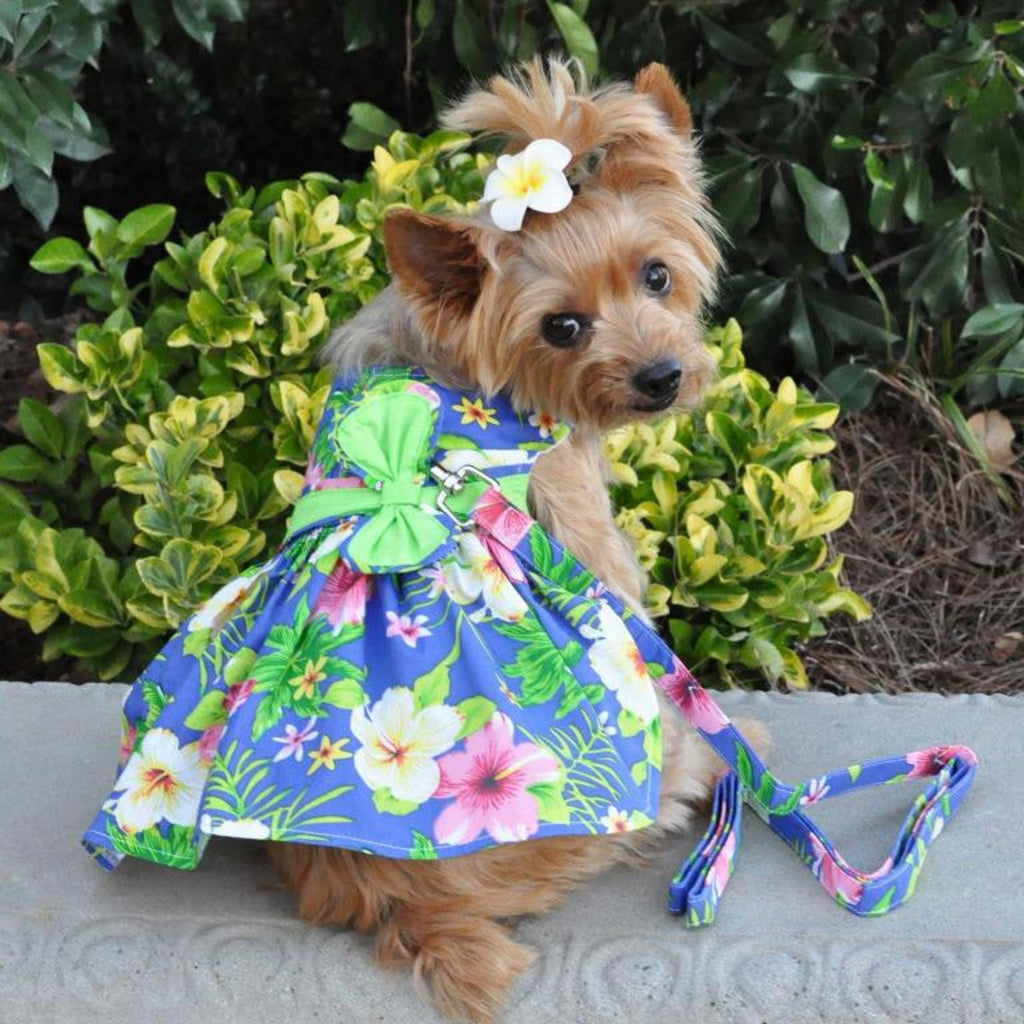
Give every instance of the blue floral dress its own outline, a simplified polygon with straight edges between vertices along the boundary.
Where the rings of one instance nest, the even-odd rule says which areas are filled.
[[[661,752],[658,706],[652,680],[673,668],[654,661],[647,630],[524,514],[529,471],[536,458],[569,433],[544,413],[519,414],[507,400],[443,388],[415,369],[390,368],[335,382],[314,441],[305,482],[285,540],[273,556],[226,585],[185,622],[131,688],[125,701],[120,765],[114,789],[84,836],[85,847],[108,869],[127,854],[178,868],[195,868],[210,835],[322,844],[400,858],[441,858],[532,837],[629,831],[649,825],[656,814]]]

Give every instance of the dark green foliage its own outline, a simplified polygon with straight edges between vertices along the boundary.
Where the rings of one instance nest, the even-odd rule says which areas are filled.
[[[213,165],[255,181],[297,176],[312,166],[337,174],[358,170],[359,153],[386,139],[399,122],[408,130],[426,130],[445,98],[510,61],[544,51],[567,50],[602,77],[629,76],[650,59],[667,62],[684,86],[702,134],[714,202],[733,240],[719,316],[736,315],[744,325],[752,365],[818,380],[850,409],[869,403],[876,379],[869,369],[902,361],[922,368],[962,402],[984,403],[1024,393],[1024,286],[1024,170],[1020,92],[1024,79],[1024,33],[1019,6],[1007,0],[961,5],[853,0],[798,0],[711,4],[684,0],[642,5],[622,0],[350,0],[344,4],[252,0],[247,6],[222,0],[164,5],[154,1],[8,0],[0,30],[1,49],[10,10],[41,11],[42,24],[91,18],[87,46],[53,72],[73,86],[86,60],[100,60],[100,72],[85,72],[74,106],[60,86],[69,127],[60,128],[58,103],[38,124],[60,154],[59,132],[89,133],[94,157],[108,144],[98,119],[106,125],[115,152],[69,183],[56,225],[69,232],[84,202],[122,209],[175,195],[181,224],[202,223],[213,211],[194,184]],[[52,182],[32,160],[27,138],[4,170],[0,138],[0,181],[18,172],[30,207],[45,219],[56,202]],[[54,36],[19,64],[46,67],[66,38]],[[0,125],[10,123],[9,78],[0,71]],[[208,52],[215,16],[237,17],[246,11],[246,21],[219,24],[215,51]],[[25,236],[24,224],[9,237],[0,231],[0,275],[14,236]],[[40,142],[35,163],[50,164]],[[85,160],[87,146],[68,153]]]

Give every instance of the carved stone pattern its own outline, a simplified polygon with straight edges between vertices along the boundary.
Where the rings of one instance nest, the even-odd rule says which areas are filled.
[[[838,941],[735,939],[679,931],[678,940],[633,935],[591,937],[553,930],[541,921],[522,926],[521,936],[540,948],[542,956],[516,989],[505,1021],[535,1024],[628,1021],[716,1024],[926,1024],[1017,1024],[1024,1019],[1024,942]],[[0,1007],[4,1021],[32,1024],[66,1019],[84,1024],[131,1019],[163,1024],[195,1020],[229,1021],[344,1020],[349,1024],[414,1021],[426,1024],[439,1019],[419,1002],[409,976],[376,967],[367,938],[278,920],[228,922],[175,918],[158,922],[135,916],[71,920],[41,915],[0,915]]]

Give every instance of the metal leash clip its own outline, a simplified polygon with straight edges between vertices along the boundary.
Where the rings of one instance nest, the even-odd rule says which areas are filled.
[[[471,518],[468,514],[464,519],[448,505],[447,498],[462,491],[466,485],[468,477],[472,477],[495,489],[500,489],[496,480],[475,466],[465,465],[454,471],[449,471],[438,465],[432,465],[430,469],[430,475],[442,490],[437,499],[437,508],[443,512],[460,528],[464,528],[471,523]]]

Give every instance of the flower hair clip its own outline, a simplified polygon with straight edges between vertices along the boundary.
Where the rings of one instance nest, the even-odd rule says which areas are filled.
[[[558,212],[568,205],[574,194],[564,172],[572,158],[572,153],[566,146],[554,139],[536,139],[519,153],[501,155],[486,181],[482,201],[491,203],[490,216],[495,225],[505,231],[520,231],[527,208],[548,214]]]

